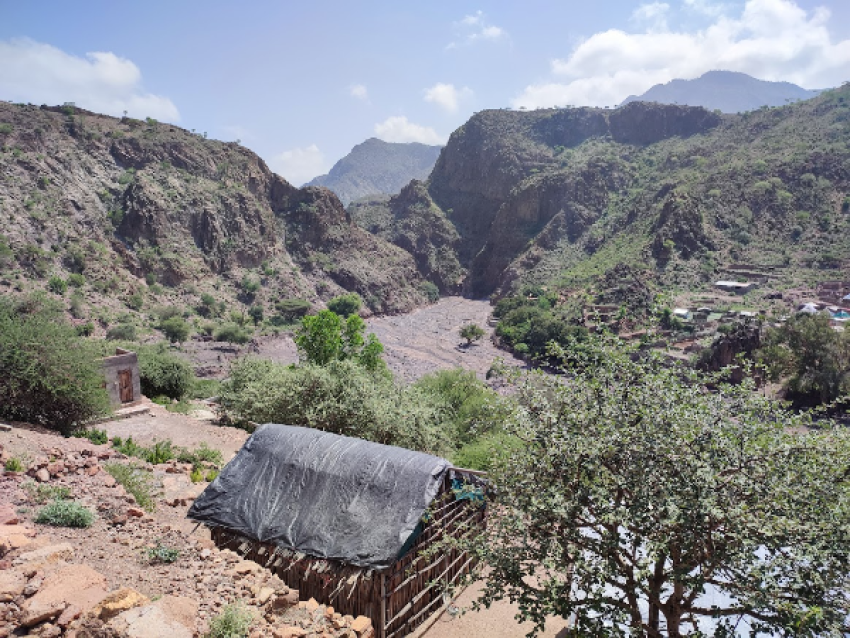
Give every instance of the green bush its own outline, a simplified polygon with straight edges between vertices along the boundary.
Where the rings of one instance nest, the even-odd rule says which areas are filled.
[[[278,313],[287,321],[293,321],[306,315],[310,310],[312,306],[308,301],[301,299],[285,299],[276,303],[275,307]]]
[[[48,281],[48,289],[55,294],[60,295],[64,295],[67,290],[67,282],[58,276],[55,275],[50,277]]]
[[[35,522],[41,524],[64,527],[85,528],[90,527],[94,520],[94,514],[89,510],[74,501],[60,500],[55,500],[40,510],[36,515]]]
[[[137,338],[137,330],[135,325],[127,323],[125,324],[119,324],[109,328],[106,333],[106,339],[110,340],[133,341]]]
[[[162,563],[169,564],[175,562],[179,559],[181,553],[179,549],[169,547],[163,544],[161,540],[157,540],[154,546],[146,548],[145,553],[147,559],[149,563]]]
[[[76,326],[75,330],[77,335],[81,337],[87,337],[91,336],[94,332],[94,324],[90,321],[83,324]]]
[[[170,342],[175,343],[182,343],[188,338],[190,331],[190,325],[180,316],[172,316],[161,321],[159,328]]]
[[[74,328],[64,320],[59,307],[38,297],[17,301],[0,297],[0,416],[11,419],[36,423],[64,433],[69,433],[91,419],[107,414],[110,409],[108,396],[104,388],[98,346],[78,336]]]
[[[475,341],[480,340],[485,334],[484,330],[478,325],[474,323],[464,325],[459,329],[459,336],[467,341],[467,345],[471,345]]]
[[[429,302],[434,303],[440,300],[440,295],[439,288],[435,284],[429,281],[424,281],[420,286],[420,290],[425,296]]]
[[[235,323],[227,323],[214,332],[214,340],[221,342],[225,342],[233,344],[246,344],[250,339],[250,333],[240,326]]]
[[[128,308],[138,311],[143,307],[144,301],[144,295],[140,292],[136,292],[129,296],[125,302]]]
[[[148,511],[155,509],[155,487],[150,472],[135,466],[121,463],[106,463],[103,468],[127,491],[132,494],[139,506]]]
[[[244,638],[248,635],[248,631],[254,619],[252,612],[240,603],[226,605],[218,615],[210,621],[210,629],[205,638]]]
[[[84,428],[78,430],[73,433],[73,436],[79,438],[85,438],[95,445],[102,445],[108,443],[108,436],[105,430],[93,428]]]
[[[495,464],[515,450],[521,449],[523,445],[522,440],[503,432],[495,432],[481,437],[463,446],[451,456],[452,463],[457,467],[485,471],[489,471]]]
[[[20,458],[16,457],[10,457],[4,464],[4,470],[7,472],[23,472],[25,468],[24,464]]]
[[[141,389],[143,394],[149,397],[164,396],[178,400],[188,393],[193,384],[194,376],[190,364],[178,356],[166,350],[163,344],[155,347],[141,347],[136,350],[138,355]]]
[[[27,494],[29,499],[37,503],[42,504],[52,501],[59,500],[68,500],[71,496],[71,489],[66,486],[50,485],[42,483],[36,483],[33,481],[27,481],[21,486]]]
[[[419,388],[397,384],[390,376],[371,372],[353,360],[334,360],[325,365],[303,364],[295,368],[249,357],[233,365],[230,379],[222,385],[220,400],[227,420],[236,424],[275,422],[304,426],[411,449],[440,453],[451,449],[451,438],[443,429],[443,416],[437,401]]]
[[[344,318],[357,313],[360,309],[362,305],[362,298],[356,293],[353,292],[338,296],[330,300],[327,304],[328,310]]]
[[[264,317],[264,311],[263,306],[259,304],[255,304],[249,308],[248,314],[256,325],[262,322]]]

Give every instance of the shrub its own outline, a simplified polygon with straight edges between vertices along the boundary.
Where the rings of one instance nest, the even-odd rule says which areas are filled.
[[[129,296],[125,302],[128,308],[138,311],[143,307],[144,301],[144,297],[141,292],[136,292]]]
[[[242,292],[248,296],[252,296],[256,294],[260,289],[260,281],[247,275],[245,275],[242,280],[241,285]]]
[[[188,338],[190,330],[189,324],[180,316],[173,316],[161,321],[159,328],[168,339],[173,343],[182,343]]]
[[[80,338],[73,327],[64,320],[59,307],[38,297],[33,297],[17,302],[0,297],[0,416],[40,424],[64,433],[69,433],[87,421],[108,413],[110,409],[108,396],[104,388],[98,346]]]
[[[108,443],[108,436],[105,430],[93,428],[86,428],[77,430],[72,435],[77,438],[85,438],[95,445],[102,445]]]
[[[240,326],[234,323],[223,324],[219,329],[215,331],[214,338],[216,341],[223,342],[227,342],[233,344],[242,344],[247,343],[250,339],[250,333]]]
[[[240,603],[234,603],[226,606],[222,609],[221,613],[210,621],[210,629],[205,638],[245,638],[252,622],[254,618],[252,612]]]
[[[5,462],[4,467],[5,472],[23,472],[25,468],[23,463],[21,459],[17,457],[11,457]]]
[[[71,491],[70,487],[35,483],[34,481],[27,481],[21,486],[27,494],[29,499],[37,503],[42,504],[52,501],[59,500],[65,500],[71,498]]]
[[[440,293],[438,287],[433,283],[429,281],[424,281],[420,286],[420,290],[425,296],[429,302],[434,303],[440,300]]]
[[[261,323],[264,317],[264,311],[262,305],[256,304],[251,306],[248,313],[255,325]]]
[[[89,510],[74,501],[60,500],[55,500],[37,512],[35,523],[64,527],[85,528],[90,527],[94,520],[94,514]]]
[[[153,547],[146,548],[145,555],[149,563],[164,563],[169,564],[177,561],[180,556],[180,550],[176,548],[172,548],[165,545],[158,539]]]
[[[203,472],[200,467],[196,467],[192,469],[190,475],[190,479],[192,483],[198,483],[202,481],[204,476]]]
[[[358,312],[362,305],[362,298],[356,293],[353,292],[335,297],[328,302],[327,306],[330,311],[342,317],[347,317]]]
[[[108,329],[106,335],[106,339],[110,340],[133,341],[136,339],[137,335],[136,326],[132,324],[127,323],[125,324],[119,324]]]
[[[521,440],[502,431],[485,435],[461,447],[451,458],[453,464],[457,467],[485,471],[489,471],[499,460],[508,455],[514,450],[520,449],[523,445]]]
[[[192,385],[194,377],[191,366],[185,360],[166,350],[164,346],[138,348],[137,352],[139,364],[140,380],[142,393],[149,397],[164,396],[174,399],[180,399],[188,392]]]
[[[471,345],[475,341],[480,340],[485,334],[484,330],[476,324],[473,323],[462,326],[459,331],[460,337],[467,341],[467,345]]]
[[[103,468],[127,491],[132,494],[139,506],[148,511],[155,509],[154,492],[154,487],[150,472],[135,466],[119,463],[106,463]]]
[[[94,324],[90,321],[86,323],[76,326],[76,331],[77,335],[83,337],[87,337],[91,336],[94,332]]]
[[[278,313],[287,321],[292,321],[306,315],[312,307],[308,301],[301,299],[285,299],[278,302],[275,306]]]
[[[67,282],[58,276],[55,275],[50,277],[48,281],[48,289],[55,294],[60,295],[64,295],[67,290]]]

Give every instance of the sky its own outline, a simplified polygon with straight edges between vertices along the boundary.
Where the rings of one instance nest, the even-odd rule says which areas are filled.
[[[372,136],[388,141],[441,144],[475,112],[485,109],[619,104],[626,97],[675,78],[692,79],[711,69],[741,71],[765,80],[789,81],[809,89],[834,87],[850,79],[850,0],[671,0],[650,2],[541,0],[393,2],[389,1],[182,0],[133,2],[129,0],[0,0],[0,100],[44,104],[71,102],[93,111],[171,122],[224,141],[237,140],[260,155],[272,169],[297,186],[326,171],[357,144]]]

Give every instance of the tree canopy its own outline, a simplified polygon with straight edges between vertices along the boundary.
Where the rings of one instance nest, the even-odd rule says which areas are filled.
[[[333,361],[350,359],[356,361],[368,369],[374,371],[386,367],[382,359],[383,346],[374,334],[364,337],[365,323],[357,314],[350,314],[345,320],[337,314],[329,310],[323,310],[314,315],[304,317],[295,337],[295,341],[303,361],[321,366],[326,365]]]
[[[804,432],[808,420],[755,393],[748,381],[738,386],[725,385],[718,375],[707,376],[668,364],[660,356],[624,351],[620,344],[608,343],[583,344],[563,378],[532,372],[520,386],[517,408],[505,428],[525,443],[497,460],[490,476],[500,500],[492,510],[487,530],[473,545],[490,570],[480,603],[507,597],[519,604],[521,618],[534,621],[539,630],[550,615],[572,618],[578,636],[629,636],[734,635],[743,628],[772,635],[839,635],[847,631],[850,522],[850,439],[844,430],[826,427]]]

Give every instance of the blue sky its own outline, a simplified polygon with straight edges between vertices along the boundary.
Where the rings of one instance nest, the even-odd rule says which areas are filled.
[[[710,69],[741,70],[762,79],[787,80],[811,89],[834,86],[850,79],[850,3],[845,0],[749,0],[721,2],[698,0],[576,2],[531,0],[495,2],[410,2],[173,0],[169,2],[0,0],[0,99],[41,104],[71,101],[95,111],[161,119],[228,141],[238,139],[296,185],[326,171],[356,144],[373,135],[389,141],[441,143],[474,112],[487,108],[617,104],[625,97],[674,78],[695,77]]]

